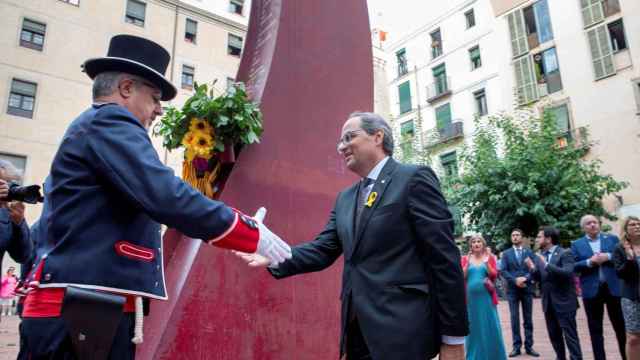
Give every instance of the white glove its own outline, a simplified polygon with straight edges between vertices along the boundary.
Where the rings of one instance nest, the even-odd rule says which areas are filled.
[[[259,238],[256,253],[269,259],[271,265],[276,266],[286,260],[291,258],[292,254],[290,246],[279,237],[269,230],[263,223],[263,221],[267,211],[264,207],[259,208],[254,217],[258,224],[259,228]]]

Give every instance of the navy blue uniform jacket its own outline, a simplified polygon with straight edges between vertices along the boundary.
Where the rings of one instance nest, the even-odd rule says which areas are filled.
[[[38,241],[38,253],[44,260],[39,287],[60,287],[74,285],[86,288],[106,290],[161,299],[167,298],[164,282],[160,223],[177,229],[188,236],[205,240],[218,237],[232,227],[235,216],[233,210],[222,203],[208,199],[173,174],[173,170],[162,164],[144,127],[127,109],[116,104],[94,105],[74,120],[67,130],[52,163],[46,201],[47,205],[41,219],[46,219],[47,224],[41,227],[45,232]]]

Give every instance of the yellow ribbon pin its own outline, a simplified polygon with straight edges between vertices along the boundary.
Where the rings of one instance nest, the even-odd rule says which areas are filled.
[[[372,207],[373,204],[377,197],[377,192],[371,192],[368,197],[366,204],[367,207]]]

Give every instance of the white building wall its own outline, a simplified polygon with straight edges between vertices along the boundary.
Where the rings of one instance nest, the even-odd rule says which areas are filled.
[[[549,46],[555,46],[557,54],[563,86],[562,90],[534,104],[537,108],[546,103],[569,103],[571,128],[588,127],[591,139],[597,143],[588,152],[587,159],[598,159],[602,161],[602,173],[613,175],[615,179],[629,182],[629,187],[618,194],[622,198],[610,197],[603,202],[609,211],[615,211],[622,216],[633,214],[640,215],[640,172],[636,169],[640,161],[640,91],[637,82],[640,78],[640,3],[636,0],[619,0],[621,13],[606,18],[605,23],[609,23],[619,18],[623,19],[628,50],[620,52],[615,58],[618,64],[617,74],[600,80],[595,80],[590,48],[583,22],[579,0],[548,0],[550,14],[554,38]],[[501,53],[499,59],[502,83],[503,103],[510,104],[513,110],[513,95],[515,84],[511,55],[509,32],[507,26],[506,16],[516,8],[511,9],[497,17],[497,31],[503,44],[507,44],[508,51]],[[524,1],[517,8],[529,6],[536,1]],[[616,223],[613,230],[617,230]],[[505,9],[502,3],[501,10]]]
[[[389,93],[393,126],[398,134],[400,125],[406,121],[413,119],[415,123],[420,121],[423,133],[433,131],[436,126],[435,108],[450,102],[453,121],[459,120],[464,123],[465,142],[470,140],[473,133],[476,108],[473,92],[485,88],[489,114],[508,109],[509,104],[505,103],[509,98],[504,92],[500,77],[500,55],[509,51],[509,43],[502,40],[502,35],[495,30],[497,23],[492,11],[489,0],[468,0],[454,2],[447,11],[435,17],[435,20],[424,25],[414,32],[384,47],[388,54]],[[434,83],[432,69],[444,62],[452,94],[433,103],[427,102],[427,88]],[[399,113],[399,103],[398,86],[407,80],[411,81],[412,111],[404,114]],[[430,34],[439,28],[442,34],[443,54],[435,59],[431,58],[431,39]],[[402,48],[406,49],[409,73],[399,78],[395,53]],[[480,68],[472,70],[468,50],[477,45],[480,49],[482,64]],[[474,10],[476,25],[467,29],[465,14],[470,9]],[[440,153],[450,152],[461,144],[458,140],[449,147],[442,145]],[[440,162],[436,159],[432,159],[432,165],[437,169]],[[416,146],[422,145],[424,139],[418,139]]]

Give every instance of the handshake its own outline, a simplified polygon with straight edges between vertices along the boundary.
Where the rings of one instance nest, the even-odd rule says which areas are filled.
[[[267,210],[263,207],[259,208],[254,216],[254,220],[257,222],[259,230],[259,239],[255,253],[246,253],[233,250],[234,254],[244,260],[250,267],[262,267],[269,266],[276,267],[281,263],[292,257],[291,247],[279,237],[268,229],[263,223]]]

